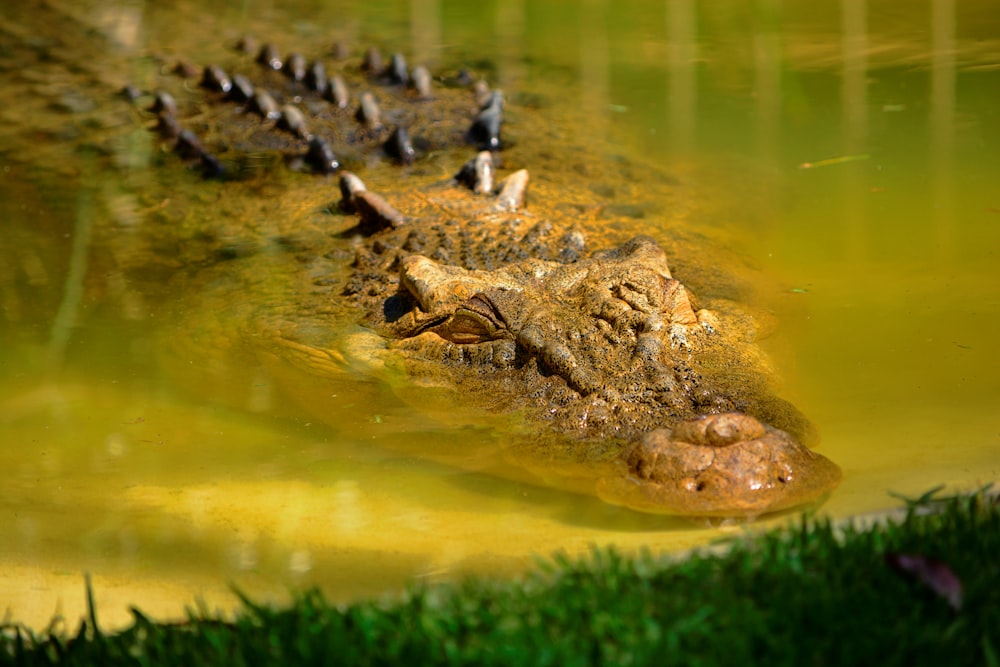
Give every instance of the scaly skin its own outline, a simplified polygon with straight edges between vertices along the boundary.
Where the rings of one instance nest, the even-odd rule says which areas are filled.
[[[382,158],[407,166],[431,154],[471,144],[497,151],[502,145],[503,95],[497,91],[489,93],[482,82],[470,93],[471,75],[464,72],[451,78],[433,79],[427,69],[418,65],[410,69],[401,53],[394,54],[387,64],[376,49],[369,49],[361,60],[342,53],[330,53],[308,61],[299,53],[284,54],[273,44],[258,45],[247,37],[238,44],[241,54],[224,69],[214,63],[200,66],[184,61],[163,63],[162,68],[173,75],[158,77],[156,90],[146,92],[128,87],[125,92],[156,119],[155,130],[183,161],[201,169],[206,176],[233,179],[251,178],[283,163],[297,170],[332,173],[344,166],[363,168]]]
[[[341,282],[344,248],[326,230],[294,227],[284,219],[301,204],[301,190],[272,186],[275,202],[226,200],[203,207],[192,198],[152,205],[150,217],[189,210],[183,226],[156,223],[122,243],[121,257],[147,273],[155,263],[182,270],[172,283],[202,306],[185,314],[173,343],[210,372],[216,361],[269,367],[290,395],[329,392],[330,382],[359,371],[381,380],[383,368],[404,369],[411,385],[443,387],[474,409],[519,415],[519,427],[504,435],[503,458],[549,484],[589,492],[642,511],[701,516],[753,516],[813,502],[835,487],[841,474],[835,465],[802,445],[812,428],[794,408],[770,393],[770,372],[745,313],[720,298],[695,298],[673,275],[666,256],[679,257],[673,239],[633,237],[634,220],[623,220],[596,191],[563,181],[536,188],[530,207],[521,203],[528,172],[515,172],[499,187],[484,156],[477,167],[463,173],[461,182],[420,189],[405,185],[396,197],[368,193],[360,179],[342,176],[345,206],[358,216],[351,273]],[[211,176],[255,177],[275,162],[323,173],[344,166],[367,169],[374,160],[424,165],[467,141],[499,147],[499,96],[484,97],[478,105],[468,90],[441,88],[424,104],[418,91],[391,80],[394,64],[364,72],[352,61],[343,73],[359,90],[369,84],[381,93],[384,109],[377,114],[359,97],[346,109],[324,102],[306,83],[265,68],[254,80],[270,88],[283,104],[301,95],[303,119],[290,112],[270,120],[220,91],[187,92],[177,74],[164,79],[164,88],[175,87],[174,106],[161,95],[158,109],[140,113],[143,123],[158,126],[164,144]],[[576,156],[568,145],[558,144],[552,164],[564,175],[590,173],[589,183],[604,184],[602,161]],[[726,261],[683,252],[679,255],[709,276],[727,271]],[[318,135],[334,150],[337,166],[311,142]],[[393,130],[404,125],[413,140],[412,155]],[[366,324],[369,333],[341,333],[350,320]],[[285,370],[294,366],[315,381],[306,385]],[[521,134],[545,126],[523,118]],[[224,275],[234,291],[216,286]],[[245,56],[241,66],[262,68]]]
[[[475,196],[452,185],[427,197],[452,206],[446,216],[438,209],[430,219],[408,216],[348,173],[341,176],[345,208],[357,212],[362,240],[343,298],[365,314],[364,321],[389,342],[383,347],[366,343],[360,361],[401,362],[415,384],[453,389],[464,401],[494,411],[516,410],[524,416],[526,432],[508,439],[505,459],[556,486],[589,490],[609,502],[644,511],[697,516],[754,516],[811,502],[830,492],[841,479],[838,467],[797,440],[809,436],[812,428],[795,408],[769,392],[767,366],[738,317],[696,306],[687,289],[670,272],[663,249],[650,237],[637,237],[613,248],[586,254],[584,232],[576,225],[563,226],[520,209],[528,172],[511,174],[494,196]],[[296,339],[295,327],[287,322],[269,349],[300,361],[324,353]]]

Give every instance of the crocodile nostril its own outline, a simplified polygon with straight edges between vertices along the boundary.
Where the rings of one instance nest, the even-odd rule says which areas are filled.
[[[653,333],[662,332],[665,328],[665,324],[662,318],[657,314],[650,314],[638,323],[638,328],[641,333]]]

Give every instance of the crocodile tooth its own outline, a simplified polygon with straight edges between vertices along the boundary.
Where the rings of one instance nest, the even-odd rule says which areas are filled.
[[[364,54],[364,68],[369,79],[366,86],[356,59],[340,65],[347,68],[340,76],[330,70],[335,66],[328,51],[315,60],[305,60],[292,50],[279,52],[273,43],[245,38],[227,43],[226,47],[239,49],[238,62],[256,61],[283,74],[281,80],[260,76],[268,85],[214,65],[198,68],[199,78],[190,83],[218,92],[206,97],[214,105],[224,100],[241,105],[238,109],[222,106],[199,113],[191,126],[206,145],[224,147],[223,162],[236,176],[251,173],[249,168],[268,159],[266,169],[279,162],[270,159],[279,153],[291,167],[308,163],[310,170],[329,172],[336,168],[325,166],[342,158],[341,152],[356,150],[340,144],[356,145],[408,165],[433,147],[448,146],[466,130],[485,148],[499,147],[499,120],[502,115],[502,96],[490,96],[485,106],[475,112],[476,120],[455,135],[449,120],[442,117],[454,109],[454,90],[431,90],[435,80],[425,66],[408,69],[407,59],[398,52],[386,61],[374,47]],[[142,106],[152,105],[158,119],[159,131],[172,145],[187,126],[181,114],[192,111],[184,104],[173,104],[168,96],[157,99],[142,91]],[[437,106],[418,105],[411,111],[380,107],[395,100],[428,100],[432,94],[444,100],[440,114]],[[480,194],[495,189],[497,177],[488,168],[485,177],[481,174],[467,179],[470,188]],[[336,127],[348,117],[334,111],[341,108],[357,118],[358,127]],[[344,79],[361,81],[360,89],[348,92]],[[245,112],[250,112],[268,122],[255,126]],[[234,162],[229,157],[231,151],[240,151],[244,156]],[[315,132],[326,140],[308,146]],[[388,91],[383,87],[391,81],[401,86]],[[303,89],[290,83],[291,79],[302,79]],[[331,103],[331,108],[317,103],[319,96]],[[288,132],[304,140],[290,142]],[[314,91],[318,95],[310,99],[304,88]],[[336,146],[336,155],[327,153],[330,146]],[[309,111],[317,114],[310,120]]]
[[[496,199],[494,206],[494,210],[501,212],[512,212],[517,210],[523,205],[525,193],[529,178],[528,170],[522,169],[509,175],[501,184],[501,190]]]
[[[364,92],[361,96],[358,110],[355,115],[356,119],[369,130],[377,130],[382,127],[380,109],[374,95],[370,92]]]
[[[277,48],[273,43],[267,43],[262,46],[257,58],[258,63],[276,71],[281,70],[283,65],[283,61]]]
[[[478,194],[490,194],[493,189],[493,180],[495,172],[492,155],[489,151],[480,151],[475,158],[465,163],[461,169],[455,176],[455,180],[465,185]]]
[[[257,39],[249,35],[245,35],[238,39],[235,45],[236,50],[246,55],[251,55],[259,49]]]
[[[204,68],[201,85],[206,88],[217,92],[228,93],[232,87],[232,83],[229,77],[222,68],[216,65],[209,65]]]
[[[384,69],[382,56],[376,47],[371,47],[366,51],[362,65],[362,70],[371,75],[376,75],[381,73]]]
[[[175,100],[172,95],[164,91],[157,91],[154,97],[154,101],[149,110],[155,113],[160,114],[175,115],[177,112],[177,105]]]
[[[409,84],[412,89],[415,90],[419,99],[428,99],[432,97],[432,78],[426,67],[421,65],[415,67],[412,72],[411,78]]]
[[[349,94],[346,84],[340,75],[335,75],[329,78],[328,85],[323,96],[337,107],[343,109],[347,108],[349,104]]]
[[[360,226],[368,233],[372,233],[388,228],[396,228],[405,223],[405,216],[393,207],[377,194],[369,191],[365,191],[356,196],[354,205],[357,213],[361,220]]]
[[[328,83],[324,64],[320,61],[314,61],[309,68],[305,76],[305,82],[308,87],[321,95],[325,93],[327,89]]]
[[[250,103],[250,110],[259,114],[263,119],[274,120],[280,118],[281,114],[277,104],[273,98],[267,91],[258,89],[254,93]]]
[[[485,104],[481,107],[468,131],[468,135],[471,142],[481,149],[497,150],[501,147],[500,133],[503,116],[503,97],[501,91],[493,91]]]
[[[391,58],[390,63],[385,72],[385,76],[387,76],[391,83],[398,84],[406,84],[409,80],[408,69],[405,57],[399,53],[394,53]]]
[[[283,70],[293,81],[300,82],[304,81],[306,74],[306,62],[302,54],[296,52],[289,54]]]
[[[353,173],[345,171],[340,174],[339,185],[341,191],[342,199],[340,206],[342,210],[349,213],[354,212],[354,199],[357,194],[366,191],[366,187],[363,181]]]
[[[241,74],[235,74],[232,78],[232,87],[227,95],[227,99],[231,100],[238,103],[244,103],[248,102],[253,98],[254,92],[254,86],[246,77]]]
[[[278,120],[277,126],[297,136],[307,139],[312,137],[307,128],[305,117],[301,111],[295,105],[287,104],[281,107],[280,116]]]
[[[416,154],[408,133],[406,129],[400,126],[395,128],[388,140],[384,144],[384,149],[389,156],[405,164],[412,164]]]
[[[340,179],[340,187],[343,198],[340,207],[347,212],[355,212],[360,218],[359,227],[367,233],[373,233],[388,228],[397,228],[406,222],[405,216],[393,207],[380,196],[367,190],[360,178],[349,172],[342,172]]]
[[[315,136],[310,140],[308,151],[305,159],[307,163],[320,173],[332,173],[339,169],[340,165],[339,161],[334,154],[328,142],[321,137]]]

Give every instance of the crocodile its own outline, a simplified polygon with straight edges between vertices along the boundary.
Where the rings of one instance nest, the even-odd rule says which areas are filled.
[[[513,172],[494,191],[481,182],[492,177],[491,154],[483,151],[449,184],[430,191],[438,210],[428,218],[406,216],[348,172],[341,175],[342,207],[358,215],[357,230],[365,237],[356,250],[352,274],[340,294],[385,344],[380,354],[401,360],[408,378],[421,386],[448,386],[470,404],[492,411],[517,410],[526,416],[527,433],[505,444],[505,458],[557,486],[587,488],[609,502],[644,511],[697,516],[750,516],[792,508],[827,494],[841,479],[838,466],[799,443],[813,437],[812,426],[792,405],[770,393],[768,372],[744,320],[732,312],[705,308],[671,272],[663,249],[653,237],[641,236],[589,252],[586,232],[578,223],[561,221],[539,207],[523,210],[528,171]],[[293,328],[283,327],[270,346],[297,355],[323,353],[315,348],[298,349]],[[464,195],[462,183],[469,172],[477,175],[466,185],[484,195]],[[363,348],[370,358],[376,343]],[[415,198],[405,193],[399,200],[413,202]]]
[[[260,303],[243,304],[243,314],[218,321],[220,331],[177,354],[191,360],[208,346],[225,355],[217,340],[226,339],[244,365],[259,366],[313,415],[338,427],[346,417],[321,399],[347,375],[378,378],[421,411],[435,401],[462,406],[455,412],[516,413],[517,420],[506,424],[499,448],[502,461],[548,486],[597,495],[610,503],[648,512],[705,517],[751,517],[816,501],[838,485],[840,468],[802,444],[814,438],[813,428],[797,409],[771,392],[771,372],[746,313],[725,299],[696,297],[672,274],[664,248],[654,237],[640,235],[605,244],[607,233],[537,195],[525,206],[529,172],[515,170],[493,188],[482,183],[495,175],[490,152],[482,152],[454,177],[422,187],[377,194],[352,172],[339,174],[340,202],[330,208],[338,233],[303,226],[274,237],[275,247],[217,266],[208,282],[235,285],[204,305],[207,311],[233,313],[233,304],[247,294]],[[175,345],[190,346],[192,330],[210,320],[199,310],[172,339]],[[206,299],[203,271],[194,287],[180,290]],[[451,455],[422,450],[420,456],[453,462]],[[358,322],[365,328],[344,332],[343,322]]]
[[[211,179],[247,182],[206,184],[206,193],[238,193],[237,200],[200,209],[211,228],[198,232],[156,224],[150,247],[183,247],[182,268],[169,284],[199,305],[183,302],[165,350],[189,358],[225,357],[264,368],[309,410],[317,389],[350,375],[371,377],[420,404],[444,391],[459,409],[517,416],[500,447],[503,460],[545,484],[588,493],[640,511],[695,516],[751,517],[816,502],[838,485],[840,468],[805,445],[814,439],[813,427],[797,409],[772,393],[772,373],[748,311],[718,292],[691,290],[690,281],[710,286],[727,262],[685,259],[706,252],[694,242],[635,233],[651,226],[621,201],[621,194],[671,185],[648,168],[618,162],[613,176],[587,175],[593,164],[606,164],[598,151],[546,137],[551,145],[522,166],[502,130],[505,97],[460,73],[429,89],[425,73],[408,69],[400,56],[380,65],[374,51],[359,64],[344,66],[340,82],[271,47],[240,41],[240,64],[255,67],[254,77],[176,62],[154,91],[122,90],[142,107],[140,123],[155,130],[168,149],[153,159],[186,162]],[[316,172],[315,187],[293,181],[262,194],[253,190],[285,169]],[[335,177],[340,195],[321,216],[290,213],[307,207],[294,197],[315,201]],[[353,80],[377,84],[383,104],[364,94],[343,106],[336,90]],[[392,162],[401,175],[395,187],[367,188],[384,174],[374,164]],[[526,144],[547,125],[520,115],[519,134]],[[440,172],[467,150],[478,151],[453,177]],[[190,243],[194,237],[211,249],[206,254]],[[282,201],[272,206],[265,199],[274,191]]]

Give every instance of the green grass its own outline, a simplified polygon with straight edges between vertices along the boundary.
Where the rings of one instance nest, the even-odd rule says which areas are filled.
[[[733,665],[1000,665],[1000,509],[995,498],[982,493],[937,502],[927,497],[911,503],[905,519],[868,528],[836,527],[823,520],[805,520],[793,527],[734,542],[723,554],[705,554],[680,561],[644,554],[632,558],[602,548],[579,560],[556,556],[516,582],[473,579],[449,585],[415,587],[393,601],[333,606],[317,590],[302,594],[290,608],[276,609],[247,600],[232,621],[193,612],[186,623],[158,624],[134,609],[134,625],[118,634],[101,634],[94,608],[75,636],[35,635],[21,626],[5,624],[0,642],[0,664],[152,665],[447,664],[587,665],[592,664]],[[893,567],[894,553],[932,558],[946,565],[964,590],[961,605],[934,591],[932,586]],[[943,586],[955,593],[955,580],[945,577]]]

